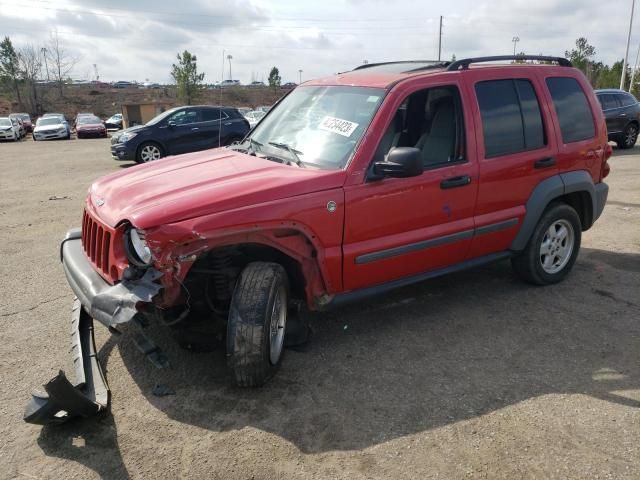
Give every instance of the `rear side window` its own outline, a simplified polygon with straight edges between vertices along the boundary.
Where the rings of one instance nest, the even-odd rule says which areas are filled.
[[[630,94],[626,93],[622,93],[616,95],[619,101],[623,107],[634,105],[638,101]]]
[[[202,110],[202,121],[206,122],[209,121],[216,121],[222,119],[224,119],[228,117],[226,113],[220,109],[216,108],[206,108]]]
[[[543,147],[546,143],[543,124],[538,100],[530,80],[520,79],[506,79],[478,82],[475,87],[479,103],[483,126],[485,149],[485,159]]]
[[[557,116],[559,120],[562,137],[564,143],[570,143],[593,138],[595,135],[595,127],[590,107],[584,92],[575,78],[561,77],[551,77],[546,79],[547,85],[551,94]]]

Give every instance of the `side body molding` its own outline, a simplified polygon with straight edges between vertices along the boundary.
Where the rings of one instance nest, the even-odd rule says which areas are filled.
[[[520,230],[509,248],[513,251],[520,251],[525,248],[539,220],[549,203],[555,199],[564,195],[576,192],[587,192],[591,200],[591,218],[583,228],[588,229],[601,213],[607,198],[608,187],[603,182],[595,186],[590,175],[587,171],[581,170],[555,175],[546,179],[535,187],[526,204],[526,213]]]

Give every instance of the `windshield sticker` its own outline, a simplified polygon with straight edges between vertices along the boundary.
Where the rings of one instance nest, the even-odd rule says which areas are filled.
[[[346,137],[350,137],[359,124],[350,121],[329,116],[325,116],[322,120],[319,127],[320,129],[341,135]]]
[[[367,102],[374,103],[376,103],[379,99],[381,97],[373,95],[375,96],[370,96],[367,98]]]

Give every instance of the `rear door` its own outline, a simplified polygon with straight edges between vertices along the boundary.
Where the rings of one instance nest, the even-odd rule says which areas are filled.
[[[222,122],[226,122],[228,117],[223,110],[217,107],[203,107],[201,110],[202,120],[200,127],[200,131],[201,145],[202,149],[207,149],[219,147],[219,141],[222,135],[221,128]]]
[[[476,232],[469,252],[469,259],[500,251],[508,250],[519,229],[525,213],[525,205],[534,188],[542,181],[558,172],[556,138],[547,105],[545,87],[529,68],[509,69],[474,69],[464,73],[470,93],[474,97],[473,110],[480,170],[477,203],[474,216]]]

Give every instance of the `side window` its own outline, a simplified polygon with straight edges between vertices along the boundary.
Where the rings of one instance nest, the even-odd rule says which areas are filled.
[[[202,108],[202,120],[200,120],[204,122],[211,121],[217,121],[221,119],[224,119],[228,117],[225,112],[218,108]]]
[[[597,96],[598,100],[599,100],[602,107],[603,111],[611,110],[617,108],[621,106],[616,99],[616,96],[609,94],[602,94]]]
[[[491,158],[541,148],[546,144],[546,140],[539,103],[531,82],[525,79],[506,79],[478,82],[475,87],[481,114],[483,128],[485,149],[485,158]]]
[[[624,93],[625,94],[621,93],[622,94],[617,94],[615,95],[622,106],[625,107],[633,105],[638,102],[635,99],[632,95]]]
[[[382,161],[391,150],[396,147],[414,147],[420,149],[425,169],[434,168],[456,162],[464,161],[464,133],[462,109],[458,87],[450,86],[421,90],[410,95],[405,99],[397,110],[379,144],[374,157],[374,161]]]
[[[168,118],[168,122],[173,122],[177,125],[181,125],[193,123],[198,121],[198,114],[197,110],[191,109],[186,110],[181,110],[175,113]]]
[[[595,126],[590,107],[584,92],[578,82],[574,78],[564,77],[548,77],[546,82],[552,97],[556,114],[559,120],[562,137],[564,143],[569,143],[589,139],[595,137]]]

